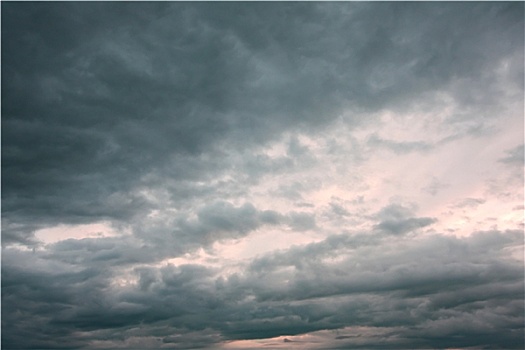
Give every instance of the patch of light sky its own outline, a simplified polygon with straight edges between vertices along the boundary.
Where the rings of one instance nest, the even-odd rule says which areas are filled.
[[[297,211],[314,215],[318,226],[315,232],[295,232],[291,230],[263,227],[252,233],[248,237],[231,242],[218,242],[214,248],[216,254],[227,259],[245,259],[276,249],[318,241],[327,235],[342,230],[341,221],[348,223],[344,230],[355,231],[371,228],[369,217],[394,200],[409,206],[415,204],[417,216],[437,217],[437,221],[429,230],[446,234],[465,235],[473,231],[497,228],[489,217],[498,217],[497,229],[512,229],[522,221],[522,211],[510,209],[518,205],[524,189],[511,188],[520,183],[498,180],[508,165],[497,161],[510,149],[522,142],[522,130],[516,126],[518,115],[515,108],[510,117],[500,119],[496,132],[481,137],[468,134],[456,136],[456,130],[446,120],[455,113],[457,107],[450,103],[437,111],[424,112],[420,110],[401,113],[390,111],[380,112],[379,122],[350,129],[341,117],[333,126],[317,134],[286,134],[279,140],[265,146],[259,151],[274,160],[290,156],[296,163],[294,169],[278,174],[267,174],[249,188],[246,197],[229,198],[237,206],[248,200],[260,210]],[[106,222],[80,225],[62,225],[42,229],[36,232],[36,237],[46,243],[53,243],[65,239],[75,239],[114,236],[120,234]],[[159,203],[148,215],[150,219],[161,220],[174,213],[167,192],[161,188],[140,190],[145,199]],[[409,150],[399,153],[387,147],[379,147],[370,142],[371,136],[397,143],[425,141],[431,148]],[[457,203],[466,198],[486,198],[482,203],[466,210],[449,210]],[[338,201],[350,216],[333,220],[326,213],[334,201]],[[499,181],[498,185],[514,195],[502,198],[488,195],[490,180]],[[295,184],[301,185],[301,198],[291,198],[279,194],[278,189]],[[294,140],[304,152],[296,155],[290,153],[290,140]],[[430,186],[429,179],[444,186],[432,194],[424,188]],[[221,175],[221,181],[235,178],[234,172]]]

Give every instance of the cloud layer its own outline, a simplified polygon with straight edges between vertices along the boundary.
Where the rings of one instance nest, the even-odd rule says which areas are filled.
[[[393,348],[524,348],[523,234],[523,59],[523,3],[71,3],[2,3],[2,346],[6,348]]]

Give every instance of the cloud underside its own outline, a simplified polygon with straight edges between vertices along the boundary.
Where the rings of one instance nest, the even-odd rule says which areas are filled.
[[[519,348],[523,346],[523,264],[507,256],[509,249],[522,245],[522,232],[486,231],[461,239],[436,235],[418,239],[366,234],[330,236],[322,241],[263,256],[254,260],[240,271],[227,275],[216,268],[193,264],[176,265],[168,264],[161,267],[131,267],[125,284],[114,283],[122,277],[122,271],[91,263],[72,271],[64,268],[70,263],[65,254],[74,250],[77,260],[103,252],[102,247],[81,250],[56,244],[51,252],[41,253],[6,251],[3,275],[4,343],[18,347],[79,347],[103,344],[107,347],[129,346],[132,338],[143,346],[168,344],[185,349],[193,344],[210,345],[238,340],[271,338],[331,330],[325,337],[327,347],[350,346],[402,348],[415,346],[420,348],[462,346],[468,347]],[[367,328],[369,333],[356,338],[343,336],[360,327]],[[30,259],[38,264],[38,269],[23,262]],[[16,325],[24,325],[23,331]]]
[[[154,185],[162,179],[206,181],[228,169],[220,150],[249,149],[278,138],[286,130],[314,131],[324,127],[341,115],[350,113],[345,122],[351,126],[370,122],[368,113],[388,108],[401,110],[432,102],[434,91],[450,91],[451,97],[466,110],[475,108],[498,114],[498,92],[479,89],[495,78],[494,65],[508,64],[508,77],[520,77],[522,66],[518,49],[522,43],[519,4],[484,5],[480,4],[386,4],[381,6],[369,4],[146,4],[109,5],[102,4],[74,4],[4,5],[3,116],[2,158],[3,180],[3,213],[43,222],[88,222],[101,218],[125,220],[147,205],[132,189]],[[399,153],[429,146],[416,142],[398,144],[375,137],[371,141]],[[476,114],[470,118],[484,118]]]
[[[9,3],[2,3],[2,343],[5,348],[380,348],[524,348],[523,219],[523,3]]]

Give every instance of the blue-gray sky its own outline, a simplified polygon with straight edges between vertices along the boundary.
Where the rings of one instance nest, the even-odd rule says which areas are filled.
[[[2,348],[299,348],[303,349],[524,348],[524,176],[524,4],[520,2],[151,2],[2,2]]]

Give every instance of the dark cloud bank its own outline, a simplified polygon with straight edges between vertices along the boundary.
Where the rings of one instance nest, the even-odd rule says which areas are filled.
[[[492,348],[520,348],[523,344],[523,267],[521,263],[505,256],[506,249],[522,243],[522,231],[502,232],[477,232],[470,238],[460,239],[441,236],[407,240],[367,234],[329,236],[327,240],[256,258],[243,272],[224,277],[218,275],[217,269],[196,265],[132,268],[132,274],[137,280],[136,285],[120,287],[111,283],[130,262],[118,257],[117,242],[88,240],[78,242],[66,241],[52,246],[44,254],[7,250],[4,254],[2,281],[3,313],[3,343],[6,348],[67,348],[94,345],[93,340],[106,341],[105,347],[133,347],[132,338],[145,337],[139,347],[169,344],[174,347],[211,346],[219,340],[256,339],[357,326],[388,330],[388,338],[381,334],[361,339],[330,339],[326,347],[409,348],[483,347]],[[336,262],[329,261],[334,255],[340,258]]]
[[[324,348],[524,348],[523,263],[508,253],[523,245],[523,232],[518,230],[473,232],[468,238],[416,234],[436,222],[436,217],[420,217],[398,203],[385,207],[369,219],[373,222],[370,232],[332,234],[319,242],[265,254],[245,263],[238,272],[226,274],[218,267],[195,264],[154,264],[204,248],[212,253],[212,243],[238,239],[267,228],[300,231],[316,230],[317,222],[313,212],[262,210],[241,198],[258,179],[299,167],[297,160],[306,152],[294,139],[287,154],[277,160],[251,154],[258,148],[292,131],[319,132],[341,117],[350,127],[372,122],[372,113],[384,109],[403,111],[422,104],[434,107],[433,93],[444,90],[472,114],[457,116],[482,125],[486,119],[497,118],[499,92],[491,88],[496,66],[506,59],[515,85],[523,92],[523,3],[72,3],[2,3],[2,348],[170,347],[175,348],[215,347],[222,342],[296,335],[325,330],[333,331]],[[34,235],[36,229],[62,224],[88,224],[105,220],[115,227],[131,227],[131,233],[120,237],[70,239],[43,246]],[[522,164],[523,145],[501,156],[501,164]],[[426,143],[395,144],[394,152],[406,153]],[[343,332],[350,327],[368,327],[371,333],[351,337]],[[171,211],[159,217],[148,215],[168,205]],[[392,144],[375,137],[370,143],[389,148]],[[147,194],[162,192],[162,204]],[[335,213],[350,215],[343,207],[332,208]],[[123,275],[133,283],[119,281]]]

